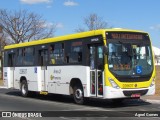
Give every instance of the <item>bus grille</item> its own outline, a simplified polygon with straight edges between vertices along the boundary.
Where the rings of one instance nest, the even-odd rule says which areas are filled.
[[[117,79],[121,82],[142,82],[149,81],[151,77],[151,74],[149,75],[138,77],[136,77],[132,76],[134,77],[128,76],[125,77],[123,76],[119,77],[121,76],[116,76]]]
[[[124,95],[129,97],[130,96],[133,94],[140,94],[141,96],[146,94],[148,91],[148,89],[144,89],[146,90],[140,90],[128,91],[123,91],[123,93]]]

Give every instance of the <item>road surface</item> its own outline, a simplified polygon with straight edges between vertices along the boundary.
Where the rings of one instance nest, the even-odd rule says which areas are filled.
[[[2,120],[11,119],[6,116],[11,113],[13,118],[12,119],[15,120],[25,120],[23,119],[30,120],[53,120],[53,118],[59,120],[89,120],[110,119],[131,120],[136,119],[149,120],[153,119],[154,120],[160,120],[160,103],[152,103],[141,100],[126,100],[122,103],[120,104],[116,104],[114,103],[110,100],[97,100],[93,99],[88,101],[85,105],[78,105],[74,103],[72,97],[68,96],[56,95],[47,95],[47,96],[35,94],[31,97],[25,98],[21,96],[19,91],[15,90],[1,88],[0,91],[0,105],[1,117],[3,111],[3,118],[0,118]],[[9,112],[8,114],[5,112]],[[30,117],[27,116],[29,115]]]

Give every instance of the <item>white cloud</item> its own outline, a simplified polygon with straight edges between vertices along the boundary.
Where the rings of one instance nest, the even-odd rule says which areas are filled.
[[[70,0],[66,0],[68,1],[64,2],[64,5],[67,6],[77,6],[79,4],[75,2]]]
[[[160,30],[160,24],[156,24],[158,25],[151,26],[150,29],[155,30]]]
[[[48,9],[53,7],[50,5],[49,5],[45,7],[48,8]]]
[[[56,24],[52,23],[53,22],[48,22],[40,21],[40,24],[39,22],[38,27],[43,28],[49,28],[56,27]]]
[[[42,26],[49,28],[54,27],[52,26],[57,26],[55,24],[51,22],[48,22],[46,23]]]
[[[61,23],[57,23],[56,26],[56,28],[60,29],[64,28],[64,25]]]
[[[53,1],[51,0],[20,0],[21,3],[28,4],[32,4],[45,3],[51,3]]]
[[[59,22],[59,23],[45,22],[45,24],[42,20],[40,27],[43,28],[49,28],[54,27],[58,29],[60,29],[64,28],[64,25],[63,24]]]

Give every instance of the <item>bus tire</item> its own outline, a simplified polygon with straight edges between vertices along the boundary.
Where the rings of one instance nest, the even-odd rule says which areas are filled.
[[[76,104],[84,104],[84,93],[82,87],[78,86],[76,86],[74,87],[73,96],[74,100]]]
[[[28,85],[26,81],[27,80],[23,80],[21,83],[20,90],[21,88],[21,94],[23,97],[27,97],[29,92],[28,91]]]

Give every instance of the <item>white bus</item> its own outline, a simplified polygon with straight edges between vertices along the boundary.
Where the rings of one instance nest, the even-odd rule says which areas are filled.
[[[155,92],[155,70],[151,45],[151,42],[148,34],[144,32],[135,30],[119,29],[102,29],[69,35],[41,40],[23,43],[10,45],[4,48],[4,66],[3,71],[4,85],[10,88],[19,89],[24,97],[28,96],[32,91],[38,92],[41,94],[55,93],[56,94],[73,95],[74,101],[78,104],[83,104],[86,97],[87,98],[114,99],[125,98],[138,98],[143,95],[153,95]],[[141,53],[143,49],[143,55]]]

